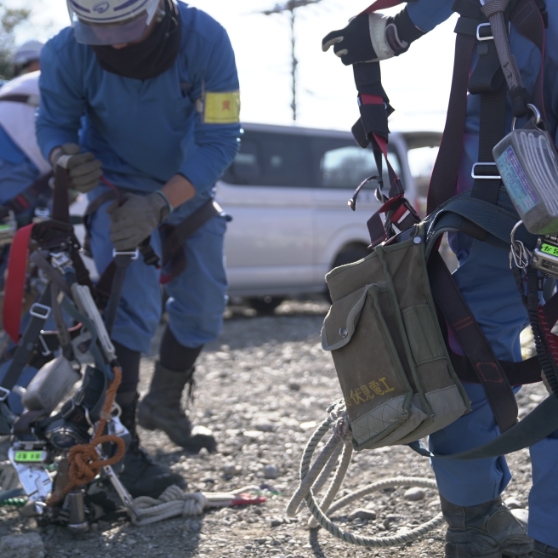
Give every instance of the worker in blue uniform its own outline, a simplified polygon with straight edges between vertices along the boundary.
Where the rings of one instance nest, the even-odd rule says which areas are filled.
[[[432,464],[440,492],[443,514],[449,525],[446,537],[446,557],[493,558],[529,555],[534,543],[533,558],[558,557],[558,532],[555,527],[558,514],[558,432],[530,448],[533,470],[533,484],[529,497],[528,536],[525,528],[524,515],[518,511],[515,515],[503,504],[500,496],[512,478],[504,457],[471,461],[433,459]],[[509,267],[508,254],[487,244],[458,233],[450,241],[460,263],[454,278],[473,313],[491,344],[497,358],[506,361],[521,361],[519,333],[529,322]],[[330,46],[346,65],[386,59],[406,52],[412,42],[451,16],[453,0],[417,0],[407,5],[395,18],[375,13],[365,13],[352,20],[346,28],[328,33],[323,42],[324,51]],[[464,383],[472,405],[472,412],[429,437],[432,452],[444,455],[461,452],[494,439],[500,433],[481,385]],[[558,56],[558,7],[555,3],[546,1],[548,19],[546,56],[544,62],[547,79],[544,83],[548,124],[553,137],[557,139],[557,119],[558,93],[554,85]],[[473,184],[471,169],[478,159],[480,99],[478,95],[468,95],[466,125],[456,193],[470,189]],[[527,91],[532,91],[541,63],[541,57],[535,46],[511,25],[510,44]],[[512,110],[508,100],[507,113],[507,130],[511,130]],[[431,66],[433,60],[422,62]],[[540,8],[533,2],[533,9]]]
[[[42,52],[41,103],[37,119],[37,135],[43,154],[55,165],[60,155],[69,155],[69,175],[73,188],[89,193],[90,207],[96,210],[87,217],[91,251],[100,274],[113,259],[113,251],[131,251],[148,237],[157,254],[166,251],[162,237],[212,201],[214,183],[236,155],[239,132],[239,86],[232,47],[225,30],[205,12],[173,0],[132,0],[123,4],[120,0],[76,0],[67,2],[73,27],[64,29],[46,44]],[[209,431],[192,436],[192,426],[181,406],[183,388],[192,381],[195,361],[204,344],[218,336],[226,301],[226,279],[223,257],[223,239],[226,227],[226,217],[216,212],[180,244],[182,267],[173,269],[172,261],[163,271],[166,283],[168,324],[164,332],[150,390],[142,402],[139,420],[144,427],[164,430],[174,442],[190,451],[215,450],[215,440]],[[122,409],[122,418],[135,440],[126,454],[121,479],[133,496],[143,494],[158,495],[167,485],[181,482],[177,475],[150,460],[139,447],[135,424],[140,355],[148,350],[161,316],[161,271],[139,258],[128,267],[112,335],[124,377],[116,398]],[[117,188],[119,199],[109,199]]]

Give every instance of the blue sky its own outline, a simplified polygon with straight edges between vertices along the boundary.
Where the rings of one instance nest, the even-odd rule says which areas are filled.
[[[274,6],[277,0],[195,0],[189,3],[206,11],[220,22],[228,30],[236,55],[241,87],[243,121],[291,125],[290,26],[288,14],[267,16],[258,13]],[[321,38],[331,30],[344,27],[350,18],[368,5],[367,0],[323,0],[318,4],[297,10],[296,26],[298,69],[298,124],[322,128],[349,129],[358,117],[351,69],[345,67],[331,52],[321,53]],[[415,43],[405,55],[381,63],[384,86],[396,111],[390,119],[391,129],[442,129],[451,79],[454,44],[453,28],[455,21],[451,19]],[[32,25],[20,31],[18,39],[23,40],[33,37],[46,39],[69,23],[65,0],[33,0],[29,3],[36,6]]]

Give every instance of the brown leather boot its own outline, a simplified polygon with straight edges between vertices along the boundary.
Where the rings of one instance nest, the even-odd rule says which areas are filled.
[[[445,558],[483,558],[528,557],[533,549],[533,540],[527,535],[526,518],[525,510],[518,510],[510,511],[502,502],[500,497],[480,505],[472,506],[457,506],[447,501],[444,497],[440,495],[443,515],[449,525],[446,534]]]

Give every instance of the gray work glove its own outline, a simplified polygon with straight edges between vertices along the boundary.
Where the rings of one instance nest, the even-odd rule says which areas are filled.
[[[138,245],[145,239],[163,222],[170,212],[170,205],[163,192],[157,191],[145,196],[132,194],[124,194],[122,205],[118,206],[117,201],[106,210],[111,219],[111,240],[116,250],[121,252],[135,250]]]
[[[346,65],[368,62],[376,62],[400,55],[408,50],[411,43],[425,33],[416,27],[409,18],[406,9],[393,17],[388,17],[378,13],[362,13],[351,20],[348,26],[343,29],[331,32],[322,40],[322,48],[325,53],[333,45],[334,52],[342,61]]]
[[[51,162],[54,169],[58,163],[67,169],[70,180],[71,187],[81,193],[87,193],[99,184],[99,180],[102,175],[102,162],[96,158],[92,152],[80,153],[80,146],[71,142],[63,145],[55,150],[51,157]]]

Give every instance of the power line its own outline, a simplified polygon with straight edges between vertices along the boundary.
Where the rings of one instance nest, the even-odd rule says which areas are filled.
[[[296,10],[303,7],[321,2],[323,0],[289,0],[283,4],[276,4],[273,8],[259,12],[260,13],[266,15],[282,14],[289,11],[290,15],[291,47],[291,69],[292,95],[291,110],[292,108],[293,121],[297,121],[297,71],[298,61],[296,57],[296,41],[295,32]]]

